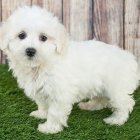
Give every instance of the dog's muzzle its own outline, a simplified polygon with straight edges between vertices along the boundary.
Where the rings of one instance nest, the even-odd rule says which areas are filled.
[[[36,49],[32,48],[27,48],[25,51],[27,56],[32,57],[36,54]]]

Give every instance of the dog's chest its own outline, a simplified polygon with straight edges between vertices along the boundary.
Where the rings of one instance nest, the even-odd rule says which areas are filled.
[[[24,89],[26,95],[32,99],[36,98],[36,96],[47,96],[47,91],[45,90],[48,90],[47,85],[48,87],[47,83],[48,83],[47,81],[48,77],[47,73],[43,72],[45,73],[41,73],[38,71],[33,71],[28,73],[21,75],[23,76],[18,76],[17,78],[19,86]]]

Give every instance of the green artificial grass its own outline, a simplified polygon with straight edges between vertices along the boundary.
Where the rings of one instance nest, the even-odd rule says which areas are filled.
[[[125,125],[121,126],[111,126],[104,123],[103,119],[111,114],[111,111],[109,109],[105,109],[98,111],[88,112],[90,111],[82,111],[75,105],[71,114],[69,118],[68,123],[69,127],[64,129],[64,131],[57,134],[43,134],[37,131],[38,124],[43,122],[46,120],[41,120],[33,118],[34,117],[29,117],[29,113],[37,108],[36,104],[28,99],[24,94],[22,90],[18,88],[16,81],[12,76],[11,72],[8,72],[8,66],[4,65],[0,65],[0,140],[140,140],[140,90],[135,91],[135,96],[136,104],[132,113],[128,121]]]

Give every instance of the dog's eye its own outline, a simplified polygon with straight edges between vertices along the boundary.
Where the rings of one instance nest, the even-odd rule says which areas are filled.
[[[47,36],[46,36],[42,34],[39,36],[39,40],[43,42],[44,42],[48,39]]]
[[[22,40],[26,38],[27,35],[24,31],[22,32],[18,35],[18,38]]]

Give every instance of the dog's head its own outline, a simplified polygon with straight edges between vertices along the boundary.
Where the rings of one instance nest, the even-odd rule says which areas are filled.
[[[3,23],[0,29],[0,48],[4,51],[5,51],[11,60],[13,59],[20,62],[21,63],[26,65],[37,66],[43,64],[41,63],[45,63],[54,57],[61,55],[66,51],[68,44],[68,35],[64,27],[59,21],[59,20],[50,13],[45,10],[35,6],[31,7],[24,7],[20,8],[13,13],[8,19],[5,23]]]

